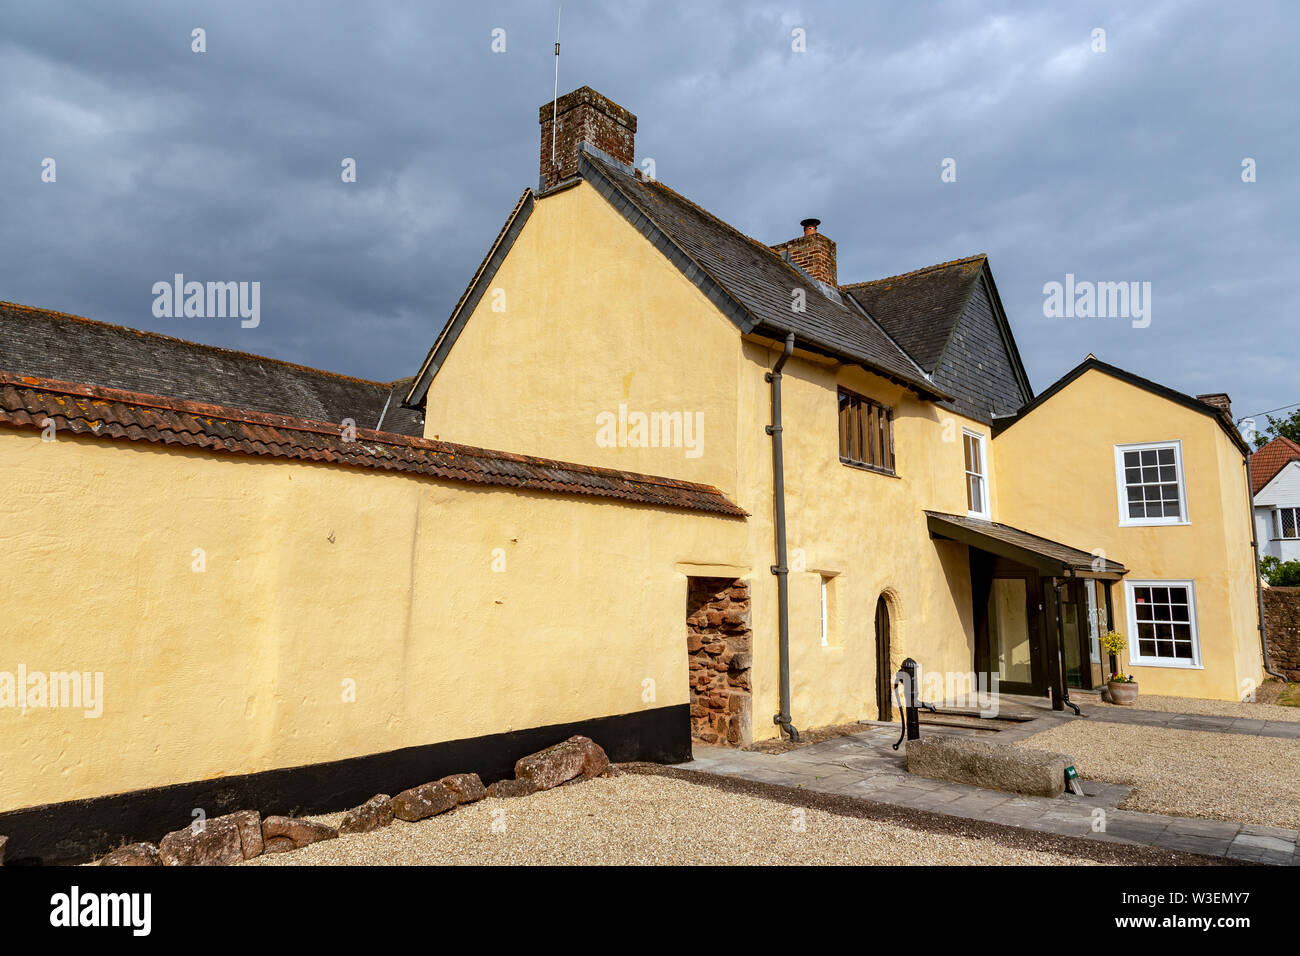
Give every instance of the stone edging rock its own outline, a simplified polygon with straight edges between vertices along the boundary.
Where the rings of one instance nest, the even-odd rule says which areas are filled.
[[[364,833],[390,826],[394,819],[413,822],[450,811],[457,806],[490,797],[519,797],[550,789],[568,782],[610,774],[611,766],[605,751],[589,738],[576,735],[556,745],[517,760],[514,779],[499,780],[486,788],[477,773],[457,773],[408,789],[391,797],[379,793],[359,806],[346,811],[337,828],[304,819],[277,815],[262,817],[258,811],[246,810],[220,816],[184,829],[169,832],[157,843],[134,843],[113,850],[98,861],[101,866],[157,866],[231,865],[264,854],[295,851],[316,842],[338,838],[340,834]],[[0,835],[0,865],[7,837]]]

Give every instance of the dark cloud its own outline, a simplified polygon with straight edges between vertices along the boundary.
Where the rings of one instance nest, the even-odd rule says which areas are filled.
[[[655,158],[659,178],[767,243],[793,237],[799,219],[817,215],[838,246],[842,280],[877,278],[979,251],[988,252],[1034,384],[1041,388],[1089,352],[1188,392],[1229,390],[1239,415],[1300,400],[1291,289],[1297,243],[1297,9],[1285,3],[1129,3],[740,4],[570,2],[565,5],[561,91],[588,83],[639,114],[638,154]],[[384,380],[411,375],[522,188],[536,183],[537,107],[550,96],[555,5],[380,3],[10,4],[0,42],[0,297]],[[230,321],[155,319],[150,287],[179,271],[192,278],[261,280],[263,325],[252,330]],[[1152,323],[1143,330],[1122,319],[1043,319],[1043,285],[1069,273],[1086,280],[1152,282]],[[342,157],[357,158],[359,182],[340,183]],[[208,52],[190,52],[191,28],[206,28]],[[58,183],[40,182],[40,161],[56,158]],[[492,28],[506,29],[507,53],[490,52]],[[1258,161],[1258,182],[1241,182],[1242,158]],[[941,161],[956,159],[957,182],[940,182]],[[1090,50],[1092,29],[1106,29],[1106,52]],[[806,30],[807,53],[791,51],[793,29]]]

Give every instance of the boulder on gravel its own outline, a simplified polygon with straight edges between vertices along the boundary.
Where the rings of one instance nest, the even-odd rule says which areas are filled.
[[[363,833],[389,826],[395,818],[390,797],[385,794],[376,794],[365,803],[346,812],[341,821],[338,829],[340,833]]]
[[[240,834],[242,857],[246,860],[260,855],[263,851],[262,819],[258,811],[239,811],[224,816],[219,819],[232,821],[238,829]]]
[[[509,779],[505,779],[494,782],[487,789],[487,796],[497,798],[511,798],[527,796],[537,791],[537,789],[531,780]]]
[[[99,861],[99,866],[161,866],[158,847],[151,843],[144,842],[126,845],[110,852]]]
[[[302,819],[282,816],[268,816],[262,822],[262,836],[265,842],[288,840],[292,842],[290,849],[297,849],[317,842],[338,838],[338,831],[334,828],[323,824]],[[282,852],[285,848],[283,843],[277,842],[275,852]]]
[[[994,743],[965,737],[936,735],[907,742],[907,768],[910,773],[1001,791],[1049,797],[1059,796],[1065,791],[1065,767],[1073,765],[1072,757],[1054,752]]]
[[[548,790],[580,775],[588,778],[597,776],[609,769],[609,761],[604,751],[588,737],[574,735],[567,740],[541,751],[522,758],[515,763],[515,775],[517,779],[531,781],[537,790]]]
[[[230,816],[205,820],[200,828],[190,827],[167,833],[160,841],[158,846],[160,863],[167,866],[203,866],[228,865],[240,862],[244,859],[240,827]]]
[[[458,805],[455,793],[440,782],[434,781],[403,791],[392,798],[391,804],[394,816],[403,821],[412,822],[445,812]]]
[[[474,773],[460,773],[450,775],[442,778],[438,781],[453,792],[459,804],[469,803],[482,799],[487,795],[487,791],[478,774]]]

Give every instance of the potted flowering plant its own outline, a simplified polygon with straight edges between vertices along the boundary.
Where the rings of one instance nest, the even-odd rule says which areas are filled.
[[[1139,689],[1138,683],[1132,675],[1120,671],[1118,665],[1118,655],[1128,646],[1124,636],[1112,630],[1100,638],[1100,644],[1108,652],[1111,668],[1111,672],[1107,680],[1107,687],[1111,702],[1118,705],[1129,705],[1137,700]]]

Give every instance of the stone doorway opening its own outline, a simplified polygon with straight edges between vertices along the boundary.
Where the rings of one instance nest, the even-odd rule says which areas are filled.
[[[745,746],[752,742],[751,686],[752,644],[750,589],[745,579],[689,577],[686,616],[689,671],[691,729],[693,742],[716,746]]]

